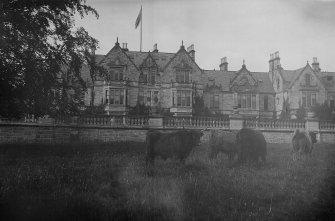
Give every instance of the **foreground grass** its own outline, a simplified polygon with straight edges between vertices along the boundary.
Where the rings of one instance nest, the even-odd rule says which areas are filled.
[[[84,145],[60,146],[0,146],[0,220],[224,220],[332,220],[335,216],[335,190],[334,186],[335,166],[335,147],[330,145],[317,145],[311,157],[306,157],[296,161],[291,160],[289,145],[269,145],[267,163],[264,167],[258,168],[250,166],[237,167],[220,154],[216,160],[208,161],[206,145],[197,147],[184,165],[172,160],[157,160],[154,168],[150,170],[150,177],[144,163],[144,143],[115,143],[103,146]]]

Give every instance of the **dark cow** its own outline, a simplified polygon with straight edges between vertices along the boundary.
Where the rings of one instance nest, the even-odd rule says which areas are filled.
[[[232,141],[228,140],[228,137],[224,137],[222,134],[221,136],[218,130],[211,130],[209,143],[210,149],[209,158],[212,159],[217,157],[218,153],[223,153],[227,155],[229,160],[233,160],[235,156],[237,153],[237,147],[234,141]]]
[[[186,159],[195,146],[199,145],[200,139],[203,135],[203,131],[191,130],[182,130],[174,132],[168,133],[164,133],[157,131],[153,130],[149,130],[146,137],[147,149],[146,163],[153,164],[155,157],[162,157],[164,160],[168,158],[176,158],[180,160],[180,161],[184,163]]]
[[[238,132],[236,136],[236,140],[238,151],[238,159],[239,163],[243,163],[247,161],[248,161],[255,163],[259,163],[259,157],[264,164],[266,162],[267,148],[267,144],[265,139],[262,133],[258,131],[246,128],[243,128]]]
[[[313,144],[317,142],[316,137],[316,133],[313,132],[301,131],[298,129],[294,132],[292,139],[292,146],[293,158],[296,159],[296,155],[298,154],[300,155],[307,154],[311,154],[313,149]]]

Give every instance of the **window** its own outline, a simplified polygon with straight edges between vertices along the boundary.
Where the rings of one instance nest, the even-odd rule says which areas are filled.
[[[302,95],[302,106],[306,108],[309,108],[315,105],[316,103],[316,93],[309,93],[303,92]]]
[[[122,81],[123,79],[123,70],[118,69],[114,70],[116,69],[112,70],[109,73],[109,80],[116,81]]]
[[[268,95],[264,95],[264,110],[268,110]]]
[[[151,104],[151,91],[150,90],[146,90],[145,93],[145,103],[144,101],[145,105],[146,105],[150,106]]]
[[[310,86],[311,84],[311,75],[310,74],[306,74],[305,76],[305,80],[306,86]]]
[[[138,101],[139,103],[144,104],[148,106],[152,105],[151,104],[151,91],[149,90],[145,90],[141,89],[139,90]]]
[[[109,89],[111,90],[106,90],[106,100],[105,98],[106,104],[125,104],[124,103],[124,89]],[[109,103],[108,102],[109,100]]]
[[[107,90],[105,92],[105,96],[106,100],[105,98],[105,104],[108,104],[109,100],[110,94],[109,92],[111,91]]]
[[[240,108],[251,109],[256,109],[256,95],[254,94],[238,94],[238,98],[237,99],[238,103],[238,107]]]
[[[186,70],[177,70],[176,75],[176,81],[179,83],[189,83],[190,79],[190,71]]]
[[[189,107],[191,106],[191,91],[177,91],[173,93],[173,104],[174,106]]]
[[[210,108],[219,108],[219,95],[217,94],[211,94],[210,97]]]
[[[148,77],[147,82],[152,83],[150,84],[155,84],[156,78],[156,69],[149,69]]]

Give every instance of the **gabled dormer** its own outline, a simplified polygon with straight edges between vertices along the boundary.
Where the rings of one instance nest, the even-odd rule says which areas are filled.
[[[182,45],[179,50],[170,60],[165,66],[163,69],[164,74],[163,79],[164,77],[164,81],[171,81],[181,83],[190,83],[194,81],[200,82],[200,77],[202,73],[202,71],[195,61],[190,55],[190,53],[186,51],[184,46]]]
[[[192,67],[184,60],[180,60],[182,61],[173,67],[175,71],[176,75],[176,79],[175,79],[177,83],[190,83],[191,81],[190,75],[192,70]]]
[[[126,51],[120,47],[118,40],[117,41],[114,46],[107,54],[99,63],[100,65],[104,66],[107,71],[106,80],[109,81],[122,81],[128,79],[133,80],[134,76],[128,72],[135,73],[138,71],[138,68],[129,57],[126,53]]]
[[[159,67],[152,56],[150,52],[149,52],[148,56],[145,58],[139,68],[140,68],[141,73],[140,76],[140,82],[144,82],[152,84],[154,84],[156,83],[158,79],[156,78],[159,76],[158,71],[159,71]]]
[[[230,85],[230,89],[231,91],[240,92],[257,92],[258,90],[258,83],[254,78],[250,72],[251,71],[247,70],[246,66],[243,62],[242,68],[236,73],[235,77],[231,80]]]
[[[308,62],[305,67],[295,76],[288,87],[290,89],[294,88],[292,87],[299,88],[299,90],[319,90],[320,88],[324,89],[324,86],[315,72]]]

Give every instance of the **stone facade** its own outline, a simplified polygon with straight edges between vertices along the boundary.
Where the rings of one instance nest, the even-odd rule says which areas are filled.
[[[311,67],[308,63],[302,68],[295,70],[285,70],[281,67],[279,53],[271,54],[269,62],[269,72],[253,72],[248,70],[244,61],[241,70],[233,71],[228,69],[228,62],[226,57],[221,59],[220,70],[203,70],[196,64],[194,47],[192,44],[186,51],[183,44],[176,53],[159,52],[156,43],[152,52],[129,51],[124,45],[122,49],[117,41],[114,47],[105,55],[96,55],[98,64],[104,67],[107,72],[106,76],[97,78],[95,82],[90,82],[85,97],[85,104],[90,105],[94,95],[94,105],[104,105],[107,114],[127,114],[130,108],[135,106],[139,103],[151,107],[153,113],[161,114],[169,112],[176,116],[191,116],[193,108],[195,96],[202,96],[206,107],[213,113],[225,114],[229,115],[237,111],[245,117],[252,117],[271,118],[280,116],[282,111],[289,111],[293,116],[299,107],[304,106],[307,110],[316,103],[322,103],[327,101],[330,105],[334,105],[335,95],[335,72],[322,72],[315,58]],[[89,79],[89,74],[87,70],[82,73],[84,79]],[[94,94],[92,89],[94,84]]]
[[[322,72],[316,58],[313,58],[312,67],[308,62],[304,67],[294,70],[286,70],[281,66],[280,61],[279,53],[277,52],[270,55],[269,66],[269,77],[275,92],[275,108],[278,117],[283,111],[289,111],[292,118],[295,118],[296,111],[301,107],[305,108],[308,112],[315,104],[322,104],[326,102],[332,107],[334,108],[335,80],[333,80],[335,76],[335,72]]]

